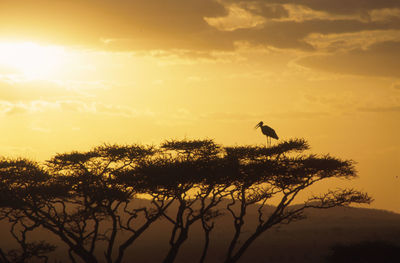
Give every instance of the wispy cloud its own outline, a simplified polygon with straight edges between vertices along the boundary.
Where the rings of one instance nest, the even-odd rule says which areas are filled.
[[[150,111],[140,111],[125,105],[119,105],[107,104],[96,102],[87,103],[87,102],[69,100],[59,101],[50,101],[36,100],[38,101],[22,102],[18,102],[0,101],[0,113],[6,115],[31,114],[55,111],[62,112],[70,112],[90,114],[107,115],[129,118],[133,118],[143,116],[152,116],[155,114]]]
[[[31,147],[25,146],[16,146],[6,145],[2,144],[1,146],[0,144],[0,155],[5,154],[8,156],[20,157],[21,156],[33,156],[37,155],[37,150]]]
[[[316,33],[308,35],[305,39],[306,42],[309,43],[319,51],[322,52],[331,53],[337,51],[347,51],[358,48],[364,50],[369,49],[371,45],[383,42],[392,41],[400,41],[400,30],[371,30],[369,31],[364,31],[348,33],[336,34],[318,34]]]
[[[325,55],[310,56],[297,60],[299,64],[316,69],[322,70],[335,73],[360,75],[367,76],[378,76],[400,78],[400,73],[398,69],[400,66],[400,41],[387,41],[385,42],[381,42],[370,45],[367,49],[357,48],[351,50]]]
[[[363,112],[380,113],[387,113],[389,112],[400,113],[400,106],[384,106],[380,107],[361,107],[360,106],[359,111]]]
[[[392,84],[392,88],[396,90],[399,90],[400,92],[400,82],[396,82]]]
[[[233,31],[237,29],[244,28],[255,28],[262,25],[266,22],[266,19],[262,16],[247,10],[238,5],[232,5],[227,7],[228,11],[228,15],[221,17],[205,17],[204,20],[211,26],[221,31]]]
[[[227,122],[246,121],[250,120],[255,121],[265,116],[262,114],[257,114],[238,112],[211,112],[209,113],[202,114],[202,118],[207,119],[208,119]]]
[[[199,117],[195,114],[189,110],[185,108],[180,108],[167,113],[165,113],[159,114],[159,118],[155,120],[155,123],[160,126],[173,127],[187,125],[191,125],[197,121]]]

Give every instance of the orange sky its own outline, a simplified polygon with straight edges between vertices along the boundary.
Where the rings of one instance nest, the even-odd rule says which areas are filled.
[[[65,1],[43,0],[1,0],[0,5],[0,154],[7,156],[23,156],[39,160],[47,159],[55,153],[73,150],[85,150],[102,143],[156,143],[171,138],[212,138],[220,144],[264,144],[266,138],[252,128],[261,120],[273,127],[282,139],[297,137],[308,139],[314,153],[328,154],[356,160],[360,178],[352,182],[337,182],[329,186],[352,186],[370,193],[375,199],[372,207],[400,212],[400,139],[398,135],[400,115],[400,1],[395,0],[298,0],[260,0],[248,1],[226,0],[131,0],[73,0]]]

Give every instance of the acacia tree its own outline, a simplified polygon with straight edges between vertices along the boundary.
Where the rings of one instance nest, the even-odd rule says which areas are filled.
[[[164,210],[163,217],[172,224],[171,235],[169,241],[169,249],[163,261],[164,262],[174,262],[179,250],[188,237],[190,228],[197,222],[201,222],[201,225],[204,231],[204,237],[205,241],[200,262],[204,262],[207,253],[210,240],[210,233],[214,226],[213,220],[222,214],[217,207],[227,195],[226,189],[230,186],[225,180],[228,173],[223,164],[223,159],[221,159],[221,147],[209,140],[175,141],[171,140],[162,144],[160,148],[162,153],[155,159],[151,160],[147,165],[140,168],[140,172],[146,177],[146,181],[157,188],[152,191],[160,191],[169,198],[174,199],[178,207],[176,211]]]
[[[32,241],[28,239],[29,233],[39,228],[40,223],[29,220],[26,216],[24,209],[28,203],[33,204],[41,203],[53,197],[56,191],[60,196],[65,193],[55,185],[50,189],[44,186],[50,178],[38,165],[33,162],[21,159],[15,160],[7,160],[3,159],[0,163],[1,176],[0,185],[0,220],[7,220],[10,224],[10,234],[19,245],[19,249],[13,249],[7,252],[0,248],[0,262],[24,262],[35,258],[44,262],[48,261],[47,253],[54,251],[56,247],[42,240],[38,241]]]
[[[43,165],[25,160],[0,160],[0,216],[12,223],[11,233],[21,246],[20,252],[11,251],[7,254],[0,249],[0,257],[5,261],[23,262],[35,256],[46,260],[45,253],[55,249],[49,243],[28,241],[27,234],[39,228],[44,228],[60,238],[68,246],[70,260],[77,263],[77,258],[86,262],[97,262],[102,258],[108,262],[122,262],[126,251],[158,219],[163,219],[171,223],[171,233],[168,252],[162,262],[174,262],[195,223],[201,224],[204,234],[204,244],[199,262],[204,262],[210,245],[210,234],[221,215],[232,216],[233,235],[227,246],[225,262],[237,262],[252,243],[262,234],[275,225],[286,224],[304,217],[303,211],[308,208],[327,208],[355,203],[368,203],[372,200],[367,194],[351,189],[328,191],[319,196],[312,196],[301,205],[291,206],[300,192],[320,181],[335,178],[354,179],[356,175],[353,162],[332,157],[301,154],[310,147],[304,140],[297,139],[283,142],[273,147],[244,146],[236,147],[222,147],[209,140],[198,140],[168,141],[157,147],[134,145],[128,146],[104,145],[87,152],[75,152],[57,155]],[[248,210],[252,207],[258,207],[258,223],[251,233],[243,236]],[[265,207],[273,200],[280,200],[272,212],[266,212]],[[149,198],[148,206],[138,205],[138,195]],[[173,205],[178,209],[171,209]]]
[[[140,179],[133,176],[129,178],[122,176],[133,171],[136,167],[156,153],[154,147],[104,145],[84,153],[75,152],[64,154],[58,154],[43,165],[36,164],[26,160],[2,160],[0,167],[2,216],[12,222],[11,234],[22,246],[26,246],[26,234],[39,226],[58,236],[68,247],[70,260],[75,263],[78,258],[86,262],[98,262],[99,255],[104,256],[107,262],[121,262],[128,247],[158,218],[162,215],[162,211],[167,208],[172,201],[166,202],[163,196],[153,195],[151,200],[154,205],[150,207],[141,207],[135,204],[135,194],[145,193],[147,189],[139,189]],[[24,231],[19,231],[23,238],[18,238],[15,234],[17,224]],[[103,249],[103,253],[99,253],[99,249]],[[123,232],[123,238],[118,236]]]
[[[323,209],[348,205],[352,203],[369,203],[373,200],[366,194],[352,189],[342,189],[330,190],[318,196],[310,196],[303,204],[291,206],[300,192],[320,181],[335,178],[355,179],[356,175],[353,160],[342,160],[326,155],[322,156],[301,154],[310,148],[305,140],[296,139],[283,142],[273,147],[244,146],[236,147],[221,147],[208,140],[202,141],[172,141],[164,143],[160,148],[167,150],[167,154],[148,164],[148,175],[155,180],[152,184],[168,192],[180,205],[172,217],[166,209],[163,216],[173,224],[173,228],[170,240],[170,249],[163,262],[173,262],[181,246],[187,239],[190,227],[197,221],[201,221],[204,232],[204,245],[200,262],[204,262],[210,243],[210,233],[214,227],[214,221],[219,215],[229,214],[233,220],[233,234],[228,246],[224,262],[237,262],[248,248],[259,236],[272,227],[279,224],[288,224],[293,221],[304,218],[304,211],[309,208],[318,208]],[[257,207],[258,215],[258,223],[251,233],[243,237],[247,212],[251,206]],[[264,208],[273,201],[279,200],[274,210],[268,213]],[[224,207],[220,206],[222,200],[228,201]],[[159,175],[166,181],[160,180]]]
[[[301,204],[291,206],[300,192],[320,181],[335,178],[354,179],[356,175],[353,160],[341,160],[328,155],[322,156],[298,154],[309,149],[307,142],[301,139],[296,139],[283,142],[273,147],[231,147],[225,148],[227,159],[236,164],[234,175],[233,187],[229,190],[229,198],[230,202],[226,205],[226,209],[233,218],[233,236],[228,247],[225,260],[226,263],[237,262],[248,248],[259,236],[272,227],[279,224],[285,224],[305,218],[304,211],[309,208],[325,209],[340,206],[344,206],[354,203],[369,203],[373,200],[367,194],[351,189],[343,189],[329,190],[321,195],[311,196]],[[239,243],[245,223],[246,213],[251,206],[257,206],[258,216],[258,225]],[[264,208],[271,199],[279,200],[272,212],[267,212]]]

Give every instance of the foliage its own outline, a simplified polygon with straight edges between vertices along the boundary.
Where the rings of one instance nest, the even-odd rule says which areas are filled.
[[[353,162],[329,156],[306,155],[301,153],[309,149],[307,142],[301,139],[293,139],[268,148],[256,146],[223,147],[210,140],[198,140],[166,141],[158,147],[138,145],[103,145],[86,152],[75,152],[59,154],[42,164],[22,159],[4,159],[0,161],[0,219],[8,220],[11,224],[10,232],[22,249],[5,252],[0,249],[0,260],[7,262],[25,262],[34,257],[47,261],[46,253],[53,251],[55,247],[42,241],[31,242],[26,235],[40,228],[60,238],[69,247],[69,257],[72,262],[82,261],[87,262],[123,262],[126,250],[159,218],[171,223],[169,246],[164,262],[173,262],[182,246],[189,236],[191,227],[196,223],[201,224],[204,234],[204,242],[200,262],[205,262],[210,241],[210,234],[215,227],[215,220],[220,216],[232,216],[233,231],[224,262],[237,262],[258,236],[277,224],[285,224],[304,218],[303,211],[308,208],[327,208],[355,203],[369,203],[372,199],[366,194],[352,189],[330,190],[318,196],[312,196],[301,205],[291,206],[299,193],[317,182],[331,178],[353,179],[357,176]],[[258,225],[250,235],[243,237],[246,213],[251,206],[258,206]],[[272,213],[266,213],[264,208],[272,198],[280,200]],[[151,205],[145,206],[138,203],[139,197],[149,197]],[[168,209],[174,205],[178,206],[176,210]]]

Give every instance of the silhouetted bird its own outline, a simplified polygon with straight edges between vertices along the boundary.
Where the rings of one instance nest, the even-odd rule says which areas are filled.
[[[266,125],[263,125],[263,121],[261,121],[255,126],[255,130],[256,129],[260,127],[263,134],[266,135],[267,139],[267,143],[269,147],[271,143],[270,139],[268,142],[268,138],[273,138],[277,140],[279,139],[279,138],[276,133],[275,130],[270,127]]]

